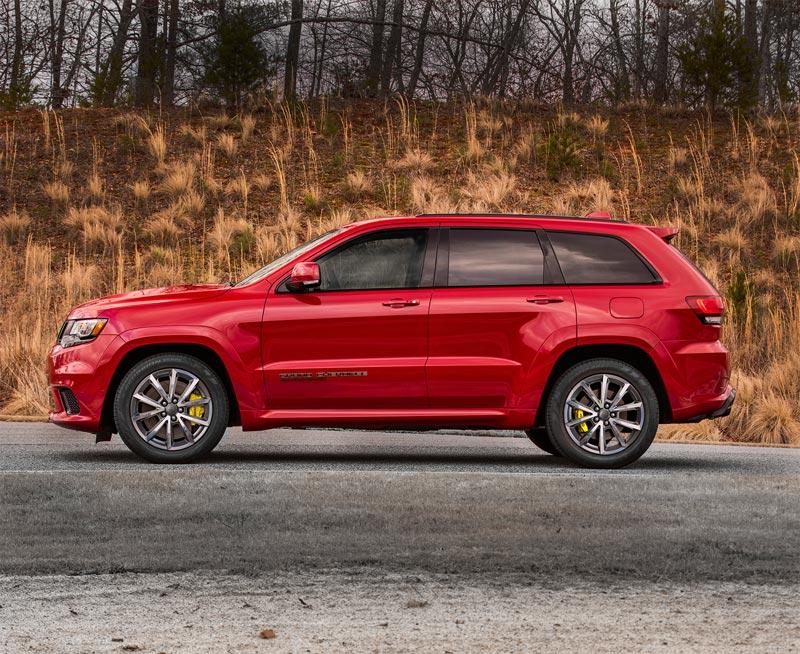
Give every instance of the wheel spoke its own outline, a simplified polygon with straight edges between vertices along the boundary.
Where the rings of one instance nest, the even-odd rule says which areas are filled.
[[[580,445],[585,445],[590,439],[595,432],[602,423],[597,422],[580,440]]]
[[[600,408],[602,408],[602,404],[593,391],[589,385],[582,381],[581,387],[586,394],[591,400],[594,404]]]
[[[178,402],[179,406],[183,406],[183,404],[186,400],[191,394],[198,384],[199,380],[197,377],[193,377],[189,384],[185,388]]]
[[[147,442],[151,441],[154,437],[158,435],[158,433],[164,425],[164,424],[169,422],[169,417],[165,417],[160,421],[159,421],[155,427],[147,433],[145,439]]]
[[[611,422],[623,427],[631,430],[636,431],[640,430],[642,426],[641,423],[635,423],[617,418],[612,418]]]
[[[599,454],[604,455],[606,450],[605,433],[605,428],[603,423],[599,423],[599,435],[598,440]]]
[[[573,408],[583,411],[586,413],[590,414],[589,417],[593,417],[596,413],[593,409],[575,400],[570,399],[566,403]]]
[[[167,401],[168,402],[170,398],[166,394],[163,387],[159,381],[151,374],[149,377],[149,381],[152,386],[156,389],[163,401]]]
[[[132,416],[132,419],[135,423],[162,413],[163,408],[159,406],[158,408],[142,413],[137,414]]]
[[[600,398],[601,408],[606,405],[607,401],[608,391],[608,375],[603,374],[602,378],[601,387],[601,391]]]
[[[623,386],[615,396],[611,404],[611,409],[617,408],[618,403],[620,402],[627,392],[631,385],[626,381]]]
[[[641,408],[643,406],[642,402],[635,402],[617,407],[614,407],[614,410],[618,412],[627,411]]]
[[[567,427],[573,427],[580,424],[588,421],[592,419],[593,416],[583,416],[585,417],[578,418],[571,421],[567,423]]]
[[[612,432],[617,439],[619,443],[623,447],[627,445],[627,438],[624,437],[622,433],[617,427],[614,421],[610,421],[610,427]]]
[[[140,402],[147,404],[151,406],[156,407],[160,410],[162,405],[157,401],[144,395],[140,393],[136,393],[133,397]]]
[[[209,426],[209,421],[186,414],[184,414],[183,417],[186,420],[193,423],[204,426]]]
[[[199,406],[206,405],[210,402],[210,398],[200,398],[195,400],[191,400],[183,403],[179,402],[178,406],[182,408],[189,408]]]
[[[188,442],[192,443],[194,442],[193,435],[191,428],[183,421],[184,416],[178,415],[178,422],[183,432],[185,438]]]
[[[166,449],[169,450],[172,448],[173,442],[173,424],[171,419],[167,419],[166,426]]]
[[[178,373],[177,369],[172,369],[170,374],[169,391],[168,390],[169,402],[175,397],[177,383]]]

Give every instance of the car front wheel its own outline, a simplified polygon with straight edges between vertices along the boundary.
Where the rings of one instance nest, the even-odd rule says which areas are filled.
[[[652,385],[644,374],[633,366],[620,360],[603,358],[589,360],[575,365],[560,375],[548,399],[546,416],[548,431],[554,446],[560,453],[581,466],[595,468],[616,468],[626,466],[641,457],[653,441],[659,422],[659,403]]]
[[[228,423],[229,403],[225,386],[217,373],[200,359],[185,354],[159,354],[145,359],[133,366],[122,379],[115,396],[114,407],[115,422],[122,440],[132,451],[148,461],[160,463],[182,463],[191,461],[210,452],[222,438]]]

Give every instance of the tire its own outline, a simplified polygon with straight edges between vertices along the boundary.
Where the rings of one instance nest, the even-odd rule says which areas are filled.
[[[186,463],[207,455],[219,442],[227,429],[230,403],[224,383],[214,370],[198,358],[184,354],[166,353],[149,357],[134,365],[124,376],[114,397],[114,417],[121,439],[131,451],[148,461],[156,463]],[[150,379],[154,379],[161,387],[160,393]],[[170,394],[174,401],[164,404]]]
[[[542,450],[549,454],[556,456],[561,456],[560,452],[554,446],[547,432],[546,428],[542,427],[538,427],[524,431],[526,434],[533,443]]]
[[[659,422],[659,403],[653,386],[641,371],[627,363],[616,359],[598,358],[579,363],[562,373],[556,381],[548,398],[546,408],[547,429],[555,449],[571,461],[583,467],[605,469],[622,467],[633,463],[645,453],[654,439]],[[606,402],[599,405],[604,383],[606,387]],[[624,411],[615,411],[615,405],[622,407]],[[586,391],[587,386],[592,392],[591,397]]]

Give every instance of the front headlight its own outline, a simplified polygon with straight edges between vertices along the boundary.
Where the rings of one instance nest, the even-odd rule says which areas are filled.
[[[106,318],[94,318],[88,319],[68,320],[63,326],[59,334],[59,344],[65,348],[92,341],[101,333],[107,322]]]

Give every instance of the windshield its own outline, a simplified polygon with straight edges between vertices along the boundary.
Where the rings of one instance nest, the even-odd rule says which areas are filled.
[[[292,259],[299,256],[308,251],[339,233],[342,229],[334,229],[314,239],[291,250],[250,275],[235,285],[238,287],[247,285],[262,279],[285,264]]]

